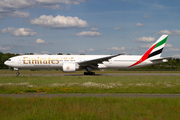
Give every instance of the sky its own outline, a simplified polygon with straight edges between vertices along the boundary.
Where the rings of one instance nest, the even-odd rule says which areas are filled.
[[[18,53],[23,54],[27,53],[42,54],[55,54],[59,53],[68,54],[66,53],[75,54],[100,55],[120,54],[122,53],[136,55],[143,55],[149,48],[161,35],[165,34],[169,35],[167,42],[162,54],[163,58],[168,56],[180,58],[180,0],[169,1],[171,0],[0,0],[0,51],[4,53]]]

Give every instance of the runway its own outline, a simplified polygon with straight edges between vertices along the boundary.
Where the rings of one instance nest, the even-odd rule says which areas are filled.
[[[138,98],[142,97],[147,98],[180,98],[180,94],[121,94],[115,93],[99,94],[83,94],[79,93],[71,94],[53,94],[37,93],[32,94],[34,93],[27,94],[29,93],[24,93],[26,94],[0,94],[0,97],[17,98],[52,98],[67,97],[101,97],[99,98],[104,97],[112,97],[117,98],[115,97],[130,98]]]
[[[97,74],[93,76],[180,76],[180,73],[111,73],[107,74]],[[20,74],[19,76],[84,76],[86,75],[80,74]],[[0,76],[17,76],[16,74],[0,74]],[[88,76],[87,74],[86,76]]]

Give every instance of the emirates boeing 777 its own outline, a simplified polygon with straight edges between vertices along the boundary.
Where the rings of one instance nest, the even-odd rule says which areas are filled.
[[[161,54],[165,45],[168,35],[163,35],[142,55],[124,55],[120,54],[116,55],[22,55],[13,57],[4,62],[4,64],[10,67],[12,67],[18,72],[15,74],[19,75],[20,74],[18,70],[21,69],[62,69],[64,73],[65,72],[74,72],[77,70],[84,69],[88,72],[84,72],[84,75],[95,75],[95,73],[91,70],[98,69],[125,69],[142,67],[160,63],[167,62],[172,57],[167,57],[165,58],[161,57]]]

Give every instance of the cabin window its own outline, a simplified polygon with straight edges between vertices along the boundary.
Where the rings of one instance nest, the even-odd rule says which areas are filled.
[[[8,59],[8,61],[11,61],[11,59]]]

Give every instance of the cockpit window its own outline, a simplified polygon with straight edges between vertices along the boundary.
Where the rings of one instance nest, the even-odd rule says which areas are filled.
[[[11,61],[11,59],[8,59],[8,61]]]

